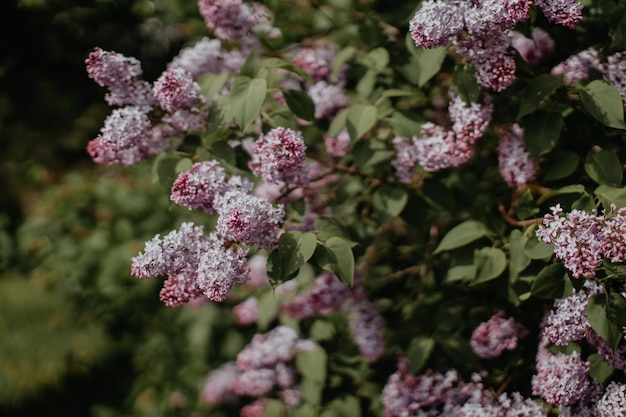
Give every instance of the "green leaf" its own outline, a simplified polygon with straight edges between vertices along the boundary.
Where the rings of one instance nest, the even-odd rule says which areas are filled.
[[[251,79],[247,77],[236,77],[233,82],[230,93],[230,112],[237,122],[243,132],[247,131],[250,126],[256,119],[259,115],[267,92],[267,80],[260,78]]]
[[[596,353],[593,353],[588,356],[587,360],[590,362],[589,375],[591,377],[595,380],[603,384],[604,384],[613,373],[614,369],[608,360],[606,360],[603,356]]]
[[[337,398],[330,402],[328,406],[333,412],[334,410],[334,415],[338,417],[361,417],[361,405],[358,399],[352,395],[348,395],[341,398]]]
[[[322,341],[331,340],[335,336],[336,332],[335,326],[331,323],[325,320],[317,319],[312,325],[309,332],[310,338],[315,341]]]
[[[354,272],[354,256],[350,244],[345,240],[339,237],[331,237],[322,243],[318,241],[318,245],[314,254],[314,259],[318,266],[335,274],[339,280],[349,286],[353,286]]]
[[[595,80],[580,89],[580,98],[585,109],[598,121],[607,126],[620,129],[626,129],[626,124],[624,121],[624,111],[622,99],[619,92],[616,87],[612,84],[603,80]]]
[[[571,151],[562,151],[556,153],[551,157],[550,162],[543,177],[543,181],[553,181],[565,178],[574,173],[580,161],[579,155]]]
[[[562,262],[558,262],[547,266],[542,269],[531,284],[531,294],[535,297],[545,299],[550,299],[561,298],[563,297],[566,286],[567,275]]]
[[[488,235],[488,231],[482,223],[472,220],[468,220],[456,226],[446,233],[446,234],[433,253],[435,254],[460,247]]]
[[[318,239],[324,242],[329,238],[334,236],[342,238],[348,242],[352,242],[351,237],[346,228],[340,221],[334,218],[321,216],[315,220],[315,227]]]
[[[378,47],[368,52],[359,62],[365,65],[369,68],[377,72],[381,72],[389,63],[389,55],[388,50],[382,47]]]
[[[171,190],[172,185],[177,178],[176,167],[181,158],[173,156],[169,156],[165,154],[161,154],[156,159],[154,163],[154,171],[162,188],[169,193]]]
[[[278,250],[280,261],[281,277],[285,277],[297,272],[301,266],[309,260],[313,255],[316,249],[317,241],[315,234],[311,232],[304,233],[297,231],[287,231],[280,236],[278,244]]]
[[[266,58],[262,61],[263,67],[270,69],[280,68],[297,74],[308,82],[313,82],[313,81],[309,74],[299,67],[283,59],[274,57]],[[255,75],[250,76],[255,78]]]
[[[208,73],[199,76],[197,81],[200,86],[200,91],[209,101],[213,101],[217,94],[221,92],[229,78],[230,78],[231,74],[227,72],[223,72],[218,74]]]
[[[474,263],[476,267],[476,277],[472,280],[471,285],[487,282],[497,278],[505,271],[507,264],[507,259],[505,254],[500,248],[484,247],[474,252]]]
[[[405,75],[411,74],[407,77],[412,82],[416,84],[420,87],[424,86],[431,78],[439,72],[446,56],[448,48],[444,46],[430,49],[421,48],[417,48],[409,33],[405,39],[407,48],[410,52],[412,56],[409,64],[402,69]]]
[[[295,360],[297,369],[302,376],[302,380],[300,386],[302,392],[303,400],[311,404],[316,405],[320,404],[321,400],[321,396],[325,383],[327,372],[327,354],[320,346],[315,348],[297,353]]]
[[[251,52],[248,56],[242,67],[239,72],[241,76],[250,78],[254,78],[258,76],[259,72],[263,66],[263,64],[258,56],[255,52]]]
[[[385,144],[378,140],[372,139],[368,140],[358,141],[353,148],[353,154],[355,162],[360,170],[364,170],[382,162],[390,160],[396,153],[394,150],[390,150],[386,148]]]
[[[551,191],[539,197],[536,203],[540,205],[554,197],[559,196],[570,194],[582,194],[586,193],[585,188],[582,184],[571,184]]]
[[[433,350],[435,345],[435,341],[433,338],[424,336],[417,336],[411,341],[406,354],[409,364],[409,368],[412,373],[415,373],[419,371],[424,367]]]
[[[370,131],[377,121],[377,108],[372,105],[357,104],[349,108],[347,113],[346,126],[353,142],[358,140],[366,133]]]
[[[481,91],[481,87],[477,84],[475,71],[473,67],[469,65],[459,65],[455,67],[453,77],[453,86],[457,94],[468,104],[478,102]]]
[[[336,138],[339,134],[346,126],[348,111],[348,109],[343,109],[334,117],[327,131],[327,135],[332,138]]]
[[[558,77],[545,73],[539,75],[533,79],[527,87],[521,91],[520,105],[517,116],[517,120],[521,119],[522,117],[535,111],[543,101],[547,98],[558,88],[563,85],[563,81],[561,77]]]
[[[225,164],[232,166],[236,166],[236,157],[235,150],[225,140],[219,140],[212,144],[210,148],[215,157]]]
[[[614,152],[603,149],[597,152],[593,150],[590,151],[586,158],[584,168],[588,175],[598,184],[610,186],[621,186],[623,170],[623,166],[615,152]]]
[[[524,139],[527,150],[535,159],[553,149],[559,138],[564,124],[562,115],[559,113],[540,110],[529,115],[524,118]]]
[[[623,334],[624,319],[626,318],[626,303],[623,297],[618,293],[610,293],[608,294],[597,294],[590,298],[587,308],[587,314],[589,322],[593,330],[604,339],[615,352]]]
[[[299,118],[309,121],[314,120],[315,109],[315,105],[312,99],[304,92],[296,90],[284,89],[282,92],[288,107]]]
[[[468,265],[457,265],[448,269],[445,281],[449,282],[474,279],[476,275],[476,267],[473,263]]]
[[[515,229],[509,234],[510,256],[509,270],[511,278],[515,280],[524,269],[531,263],[531,259],[524,253],[523,248],[524,241],[522,231]]]
[[[400,214],[408,202],[408,193],[405,188],[394,187],[387,185],[382,185],[381,187],[377,188],[373,195],[373,206],[383,222],[386,222]]]
[[[415,119],[415,115],[408,113],[404,111],[394,111],[390,117],[386,119],[392,129],[397,135],[405,137],[411,137],[419,134],[423,122]]]
[[[546,259],[553,255],[554,251],[554,244],[547,244],[541,241],[540,242],[534,234],[528,238],[528,239],[525,243],[523,248],[525,255],[532,259],[541,260]]]
[[[609,210],[612,204],[614,204],[619,208],[626,207],[626,188],[621,188],[612,187],[605,185],[599,185],[594,191],[594,193],[601,203],[605,209]]]
[[[357,50],[355,46],[348,46],[343,48],[339,51],[335,55],[331,63],[331,78],[335,78],[341,72],[345,65],[349,60],[353,58]]]
[[[527,190],[517,199],[515,211],[517,219],[523,220],[533,218],[537,216],[539,209],[530,190]]]

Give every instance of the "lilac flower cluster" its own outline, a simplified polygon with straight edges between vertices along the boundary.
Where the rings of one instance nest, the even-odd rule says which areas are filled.
[[[336,76],[331,75],[332,62],[338,50],[337,44],[322,40],[304,40],[291,59],[292,63],[300,68],[311,77],[312,82],[308,82],[300,78],[296,80],[289,78],[284,79],[284,85],[305,91],[313,101],[315,105],[315,118],[333,118],[337,112],[348,105],[348,98],[345,92],[345,69],[340,70]]]
[[[327,153],[332,156],[338,158],[345,156],[349,153],[351,144],[349,135],[348,130],[344,128],[334,137],[330,137],[327,135],[325,135],[324,140]]]
[[[550,403],[558,405],[571,405],[589,396],[592,388],[591,380],[588,374],[590,365],[589,362],[583,361],[579,353],[575,351],[568,355],[562,353],[552,354],[545,348],[540,347],[537,356],[537,374],[532,377],[532,394],[540,396]]]
[[[471,348],[477,356],[483,359],[490,359],[500,356],[504,350],[514,350],[517,346],[518,340],[524,337],[528,334],[528,330],[514,320],[514,318],[504,319],[504,311],[500,311],[495,314],[487,321],[480,324],[473,332],[470,341]]]
[[[500,140],[497,150],[498,154],[498,163],[500,174],[509,186],[517,188],[523,187],[533,180],[538,170],[538,164],[525,148],[523,133],[523,129],[516,123],[512,124],[499,126],[496,130]]]
[[[482,136],[491,120],[493,108],[488,97],[481,103],[472,103],[468,106],[459,96],[453,96],[448,107],[452,126],[450,131],[429,121],[421,127],[420,137],[413,137],[412,140],[398,137],[394,138],[393,143],[397,151],[396,157],[392,162],[400,182],[408,184],[411,180],[416,166],[420,165],[425,171],[434,172],[450,167],[458,166],[469,161],[474,154],[476,141]]]
[[[598,215],[594,212],[590,213],[580,210],[573,210],[565,215],[559,204],[551,208],[552,214],[544,215],[543,224],[536,231],[537,237],[543,242],[555,245],[554,252],[556,257],[563,260],[567,269],[571,271],[574,278],[587,277],[594,277],[596,269],[600,266],[603,257],[614,263],[623,262],[626,258],[626,218],[623,214],[626,209],[618,209],[613,204],[609,212],[603,211],[603,215]]]
[[[328,272],[324,272],[314,280],[311,289],[308,293],[299,294],[282,305],[281,309],[288,317],[300,320],[341,311],[347,314],[349,320],[348,324],[355,343],[363,355],[370,360],[374,361],[379,359],[384,352],[384,337],[382,331],[384,327],[384,320],[379,311],[377,303],[368,300],[364,290],[357,282],[351,293],[347,286],[339,281],[335,275]]]
[[[271,18],[269,10],[260,3],[245,3],[240,0],[198,0],[198,6],[199,10],[208,28],[213,31],[216,37],[222,40],[237,40],[242,38],[254,29],[268,33],[277,32],[270,26]]]
[[[513,28],[517,23],[528,19],[531,0],[506,0],[459,2],[451,0],[429,0],[422,3],[421,7],[410,21],[409,30],[417,47],[433,48],[453,43],[456,47],[458,54],[466,61],[474,65],[477,72],[477,80],[480,85],[498,91],[502,91],[512,84],[515,79],[516,66],[512,54],[507,51],[513,40]],[[572,27],[582,19],[582,6],[574,0],[560,0],[556,2],[548,1],[540,1],[534,2],[552,22]],[[544,37],[536,47],[549,49],[549,45],[544,43]]]
[[[266,135],[261,134],[255,145],[251,160],[249,166],[253,173],[263,179],[266,183],[280,185],[305,185],[308,181],[308,175],[305,162],[306,153],[306,147],[301,133],[284,127],[280,127],[270,130]]]
[[[299,388],[296,384],[296,369],[294,365],[295,358],[298,353],[314,348],[318,345],[310,341],[299,339],[295,330],[285,326],[278,326],[268,333],[255,335],[250,343],[239,353],[235,362],[228,363],[208,374],[204,387],[202,398],[206,404],[214,406],[244,396],[261,397],[249,406],[245,412],[242,408],[241,415],[255,415],[257,409],[262,411],[268,394],[275,390],[279,390],[278,394],[285,404],[296,407],[300,402],[301,396]]]
[[[172,187],[171,198],[176,203],[193,209],[201,207],[207,213],[219,213],[216,228],[217,235],[226,242],[234,242],[244,244],[248,246],[257,246],[267,249],[272,249],[277,243],[280,232],[280,227],[284,220],[285,214],[283,205],[273,206],[268,200],[251,195],[253,184],[248,180],[239,176],[228,176],[223,168],[215,161],[196,162],[190,170],[179,174]]]
[[[434,373],[429,370],[423,374],[415,376],[409,371],[407,358],[399,358],[397,366],[397,371],[389,377],[382,393],[381,397],[386,417],[429,416],[474,417],[481,416],[508,417],[531,416],[536,417],[545,416],[546,412],[541,404],[525,398],[516,392],[510,394],[504,393],[495,399],[489,391],[484,388],[479,375],[474,375],[471,382],[465,383],[460,379],[456,370],[449,370],[444,373]]]
[[[523,60],[531,64],[536,64],[542,61],[552,54],[555,47],[555,43],[549,33],[540,28],[534,28],[529,39],[519,32],[515,31],[511,31],[511,45],[518,53]]]
[[[100,134],[88,144],[87,151],[95,162],[103,164],[112,164],[133,165],[146,158],[161,152],[171,146],[170,137],[176,137],[186,132],[197,131],[203,128],[207,104],[205,98],[199,94],[200,87],[193,79],[192,74],[181,68],[173,68],[165,71],[152,87],[147,81],[137,80],[142,73],[139,61],[134,58],[129,58],[117,53],[95,49],[85,61],[88,75],[100,85],[107,87],[109,91],[105,98],[110,105],[124,106],[115,110],[106,120]],[[160,108],[164,113],[158,122],[151,120],[150,114],[155,107]]]
[[[160,294],[160,298],[167,305],[175,308],[203,295],[214,301],[223,301],[234,284],[246,281],[248,272],[246,259],[247,250],[235,245],[226,246],[225,242],[215,234],[204,236],[202,226],[195,226],[191,223],[183,223],[178,231],[173,231],[162,238],[159,234],[146,243],[144,252],[132,258],[131,274],[138,278],[150,278],[167,275],[167,279]]]
[[[611,417],[619,415],[626,415],[626,385],[612,381],[607,387],[603,395],[597,403],[597,412],[598,417]]]

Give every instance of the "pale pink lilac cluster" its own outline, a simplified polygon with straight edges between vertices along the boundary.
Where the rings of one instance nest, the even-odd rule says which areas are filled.
[[[516,31],[511,31],[511,45],[518,53],[523,60],[531,64],[536,64],[544,60],[554,52],[555,47],[555,43],[549,33],[540,28],[534,28],[531,34],[531,38],[528,38],[521,33]]]
[[[237,324],[242,325],[248,325],[253,324],[258,322],[259,318],[259,307],[257,297],[251,296],[246,299],[233,307],[232,312],[234,318]]]
[[[438,416],[459,417],[514,417],[529,416],[538,417],[547,415],[544,407],[540,404],[524,397],[517,392],[500,394],[496,399],[482,384],[480,375],[474,374],[471,382],[466,383],[460,379],[457,371],[453,369],[442,373],[435,373],[429,370],[419,375],[414,375],[410,372],[407,359],[402,357],[398,360],[397,369],[388,379],[381,396],[385,417],[407,417],[411,416],[422,417]]]
[[[551,310],[546,319],[545,324],[542,330],[543,334],[549,342],[559,346],[564,346],[572,342],[580,341],[588,338],[592,335],[593,331],[587,317],[587,307],[590,297],[601,292],[602,288],[593,281],[587,280],[584,287],[578,291],[574,291],[573,294],[563,299],[558,299],[554,301],[553,310]]]
[[[183,69],[191,73],[193,78],[196,79],[201,75],[208,73],[218,74],[225,71],[231,72],[235,72],[239,70],[245,61],[245,56],[242,51],[236,50],[227,51],[223,49],[220,39],[211,39],[205,36],[193,45],[182,49],[172,60],[168,65],[168,69]]]
[[[535,0],[535,5],[539,8],[549,21],[572,29],[581,21],[583,17],[582,15],[583,5],[576,0]]]
[[[168,306],[176,307],[202,296],[221,303],[226,297],[234,284],[246,281],[248,277],[247,250],[235,245],[228,245],[214,233],[208,236],[204,235],[202,226],[196,226],[191,223],[183,223],[178,231],[173,231],[162,238],[159,234],[146,243],[144,251],[132,258],[131,274],[137,278],[151,278],[168,275],[159,298]]]
[[[393,143],[397,151],[396,157],[392,162],[400,182],[409,183],[412,179],[414,171],[417,165],[421,166],[425,171],[434,172],[447,168],[461,165],[469,161],[474,154],[477,140],[482,136],[490,122],[493,108],[489,98],[485,98],[482,103],[471,103],[467,105],[459,96],[453,96],[448,107],[452,128],[448,130],[431,122],[426,123],[421,127],[420,137],[414,137],[410,140],[401,138],[394,138]]]
[[[588,374],[590,365],[589,362],[583,361],[579,353],[575,351],[570,354],[565,354],[561,353],[553,354],[544,347],[540,347],[538,351],[536,360],[537,374],[533,376],[531,383],[533,395],[537,395],[541,397],[551,404],[560,405],[570,405],[580,401],[588,397],[592,388],[591,380]]]
[[[216,196],[225,194],[227,191],[238,190],[248,193],[252,191],[254,185],[248,179],[238,176],[229,176],[221,165],[215,160],[198,162],[193,164],[191,169],[179,174],[177,178],[172,185],[170,199],[179,205],[188,207],[192,209],[202,208],[206,214],[210,214],[215,213],[214,200]]]
[[[571,56],[551,69],[551,75],[563,75],[565,86],[572,86],[577,80],[587,79],[589,76],[589,70],[593,69],[602,73],[603,67],[597,50],[593,48],[589,48]]]
[[[114,110],[106,119],[99,135],[88,143],[87,152],[96,163],[109,165],[116,164],[128,166],[133,165],[148,157],[161,152],[171,145],[170,141],[157,126],[153,127],[147,114],[142,108],[134,106],[127,106]]]
[[[268,333],[255,335],[251,342],[238,354],[236,362],[240,374],[232,381],[232,391],[239,396],[264,396],[276,389],[286,395],[280,397],[287,401],[287,405],[296,406],[300,401],[299,389],[296,383],[296,370],[294,364],[295,357],[300,352],[317,347],[313,342],[299,339],[295,330],[285,326],[280,326],[275,328]]]
[[[613,204],[608,212],[604,211],[600,216],[595,212],[590,213],[580,210],[574,210],[564,215],[562,208],[558,204],[551,208],[552,214],[545,214],[542,225],[536,229],[536,236],[543,242],[554,245],[554,252],[556,257],[564,261],[566,268],[571,271],[574,278],[587,277],[594,277],[596,269],[600,266],[604,257],[614,263],[623,262],[626,258],[626,216],[623,215],[626,209],[617,209]]]
[[[207,375],[200,394],[201,401],[205,404],[214,407],[224,404],[230,404],[235,403],[239,400],[232,388],[232,384],[239,374],[239,370],[234,361],[230,361],[213,370]]]
[[[216,37],[222,40],[238,40],[249,34],[253,29],[269,33],[273,32],[273,28],[270,26],[271,18],[269,10],[261,4],[256,2],[246,3],[240,0],[199,0],[198,5],[199,11],[205,22],[208,29],[212,30]]]
[[[214,202],[215,209],[219,215],[216,226],[216,233],[226,241],[242,243],[249,246],[258,246],[265,249],[273,249],[277,244],[281,226],[284,220],[285,212],[282,205],[274,206],[267,200],[236,190],[231,190],[222,195],[217,195]]]
[[[470,340],[470,344],[474,353],[480,358],[485,359],[491,359],[499,356],[506,350],[513,350],[517,348],[518,341],[528,334],[528,330],[523,326],[515,321],[513,317],[505,319],[504,315],[504,311],[499,311],[487,321],[480,324],[472,333]]]
[[[504,125],[495,128],[499,139],[499,144],[497,150],[499,171],[502,177],[508,185],[515,188],[519,188],[525,186],[533,180],[539,168],[537,163],[530,153],[526,150],[524,140],[524,130],[516,123]]]
[[[172,68],[164,72],[153,85],[137,79],[142,73],[139,61],[134,58],[129,58],[117,53],[95,49],[85,61],[88,75],[100,85],[106,86],[109,90],[105,98],[110,105],[123,106],[115,110],[106,120],[100,134],[88,143],[87,151],[95,162],[109,165],[114,164],[133,165],[172,146],[173,142],[170,138],[178,137],[184,133],[203,130],[208,105],[205,98],[199,94],[200,87],[193,79],[192,74],[181,68]]]
[[[332,62],[339,48],[337,44],[324,40],[304,40],[292,57],[291,62],[309,75],[312,81],[307,81],[299,77],[295,79],[289,77],[284,80],[282,86],[304,91],[313,100],[315,107],[314,117],[318,119],[327,118],[332,119],[338,111],[348,106],[348,98],[345,92],[345,66],[341,68],[334,77],[331,71],[332,67]]]
[[[350,137],[348,131],[344,128],[335,137],[331,137],[325,134],[324,141],[327,153],[333,157],[340,158],[345,156],[349,153],[351,144]]]
[[[289,317],[300,320],[321,315],[326,315],[338,311],[346,300],[351,296],[350,291],[347,286],[339,281],[334,274],[328,272],[324,272],[315,279],[312,284],[311,289],[308,293],[299,294],[292,299],[285,302],[280,309]]]
[[[356,297],[350,302],[344,304],[343,309],[348,315],[349,319],[349,327],[354,341],[362,355],[371,361],[376,361],[384,354],[385,346],[383,330],[385,326],[385,322],[379,311],[379,306],[377,302],[373,302],[364,298]]]
[[[154,103],[154,98],[152,94],[152,89],[149,83],[138,79],[143,73],[140,61],[133,57],[127,57],[119,53],[111,51],[105,51],[97,47],[88,57],[85,61],[87,73],[89,77],[102,87],[106,87],[110,91],[104,96],[107,103],[112,106],[135,106],[141,108],[150,108]]]
[[[249,166],[253,173],[263,179],[266,183],[278,185],[306,185],[309,179],[305,161],[306,153],[306,147],[301,132],[283,127],[276,127],[265,134],[261,134],[259,138],[255,143],[253,154]]]
[[[623,415],[626,415],[626,386],[625,384],[612,381],[606,388],[604,393],[597,403],[597,417],[611,417]]]
[[[264,417],[266,416],[265,412],[265,408],[269,400],[266,398],[259,398],[251,403],[243,407],[240,412],[240,417]]]
[[[432,48],[454,44],[459,55],[466,61],[474,65],[479,85],[499,92],[507,88],[515,81],[516,66],[513,56],[508,50],[510,46],[519,47],[524,51],[522,56],[529,62],[537,62],[547,54],[554,46],[543,33],[538,33],[532,45],[527,43],[523,44],[513,30],[517,23],[528,20],[531,0],[484,0],[469,2],[461,2],[450,0],[429,0],[424,2],[411,20],[408,28],[417,47]],[[542,1],[534,2],[551,22],[573,28],[582,18],[582,6],[574,0]],[[531,50],[541,52],[536,55],[530,53]]]

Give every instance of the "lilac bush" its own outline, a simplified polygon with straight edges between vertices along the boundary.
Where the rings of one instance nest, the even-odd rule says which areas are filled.
[[[610,1],[592,5],[575,1],[480,0],[476,1],[426,0],[399,21],[373,5],[330,1],[285,6],[228,0],[199,0],[198,9],[207,31],[195,44],[184,47],[152,84],[143,79],[139,60],[97,48],[86,60],[88,76],[108,90],[105,100],[114,108],[99,136],[86,146],[95,163],[131,165],[150,158],[157,178],[172,202],[205,215],[205,224],[182,223],[178,230],[152,238],[132,261],[131,274],[137,278],[166,277],[160,296],[165,305],[188,311],[217,311],[230,318],[239,350],[219,359],[211,359],[197,409],[243,415],[499,416],[603,415],[624,408],[626,301],[624,155],[624,53],[626,34],[615,16],[626,16],[626,5]]]

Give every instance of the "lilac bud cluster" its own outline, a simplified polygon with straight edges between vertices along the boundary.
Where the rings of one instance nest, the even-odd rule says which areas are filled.
[[[450,0],[430,0],[423,3],[410,22],[409,29],[417,47],[433,48],[454,43],[458,54],[466,61],[474,65],[477,72],[477,81],[481,86],[498,91],[502,91],[511,85],[515,79],[516,66],[512,55],[508,50],[514,40],[513,29],[518,22],[527,20],[532,2],[528,0],[505,0],[462,2]],[[546,16],[551,21],[571,28],[582,19],[582,6],[574,0],[560,0],[555,2],[549,1],[538,1],[534,3]],[[544,42],[545,38],[541,35],[536,47],[543,52],[532,57],[533,62],[538,62],[539,56],[543,57],[550,47],[549,43]],[[527,61],[530,55],[525,52]]]
[[[179,136],[183,133],[202,130],[207,108],[206,100],[199,94],[200,88],[193,78],[191,73],[181,68],[172,68],[164,72],[152,87],[148,82],[137,79],[142,73],[139,61],[134,58],[129,58],[117,53],[97,49],[85,60],[88,76],[101,85],[110,89],[105,98],[110,105],[124,106],[115,110],[106,120],[100,134],[88,144],[87,151],[95,162],[105,164],[133,165],[150,156],[160,153],[172,145],[170,138]],[[164,113],[159,120],[152,120],[158,112],[150,113],[157,107]]]
[[[513,317],[506,319],[504,317],[504,311],[500,311],[495,314],[487,321],[480,324],[473,332],[470,340],[470,344],[477,357],[484,359],[490,359],[500,356],[506,350],[514,350],[517,346],[518,340],[524,337],[528,334],[528,330],[515,321]]]
[[[425,171],[434,172],[447,168],[461,165],[470,160],[474,154],[476,141],[482,136],[490,122],[493,108],[488,97],[481,103],[472,103],[468,106],[459,96],[454,96],[450,102],[448,108],[452,125],[452,129],[448,130],[431,122],[426,123],[421,127],[420,137],[414,137],[410,140],[403,138],[394,138],[393,143],[397,151],[396,157],[392,162],[400,182],[407,183],[411,181],[416,166],[420,165]]]
[[[415,376],[410,372],[407,359],[399,358],[397,366],[397,371],[389,377],[382,393],[381,397],[386,417],[429,416],[474,417],[482,416],[507,417],[529,416],[538,417],[547,415],[542,405],[524,397],[516,392],[510,394],[504,393],[494,399],[493,395],[482,385],[480,375],[474,375],[471,382],[465,383],[460,379],[456,370],[450,370],[443,373],[434,373],[429,370],[423,374]]]
[[[253,154],[249,166],[253,173],[262,178],[267,184],[284,185],[306,185],[309,179],[305,162],[306,148],[301,132],[282,127],[271,129],[266,135],[261,134],[259,138],[255,143]]]
[[[523,129],[516,123],[512,124],[500,126],[496,129],[500,142],[497,149],[498,155],[498,165],[500,174],[509,186],[516,188],[523,187],[533,180],[538,170],[538,164],[525,148],[523,133]]]
[[[285,326],[278,326],[268,333],[255,335],[252,340],[238,355],[236,360],[213,371],[208,375],[203,390],[203,400],[209,405],[216,405],[237,397],[245,396],[260,397],[254,404],[258,405],[265,405],[264,401],[271,392],[278,390],[278,394],[287,405],[295,406],[300,403],[301,395],[296,382],[297,373],[294,363],[296,355],[300,352],[314,348],[318,345],[310,341],[299,339],[295,330]],[[253,412],[251,407],[247,412]],[[245,415],[242,409],[241,416]]]
[[[595,272],[604,257],[614,263],[623,262],[626,258],[626,218],[623,214],[626,209],[618,209],[613,204],[609,212],[603,211],[602,215],[598,215],[594,212],[590,213],[580,210],[573,210],[565,215],[559,204],[551,208],[552,214],[544,215],[543,224],[535,232],[540,241],[550,244],[554,244],[554,252],[556,257],[563,260],[567,269],[571,271],[574,278],[587,277],[595,277]]]

